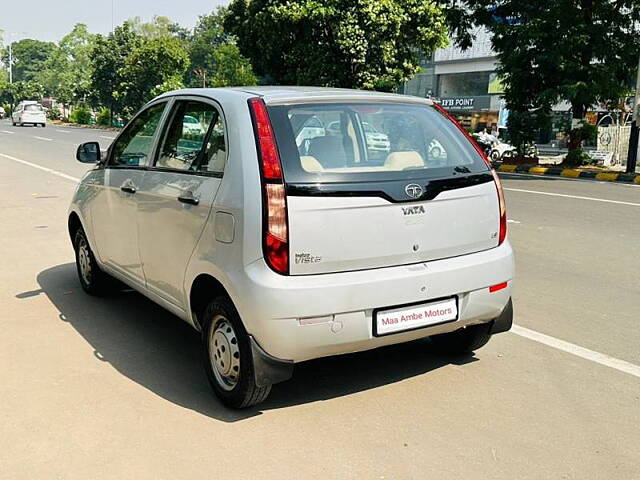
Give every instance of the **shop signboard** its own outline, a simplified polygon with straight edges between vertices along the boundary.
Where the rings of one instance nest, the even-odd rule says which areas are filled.
[[[488,111],[490,106],[491,96],[487,95],[481,96],[448,97],[441,98],[441,106],[448,110],[458,110],[481,111]]]

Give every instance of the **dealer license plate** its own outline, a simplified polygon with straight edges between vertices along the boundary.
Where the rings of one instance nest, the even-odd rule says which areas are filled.
[[[454,321],[458,318],[457,297],[452,297],[422,304],[385,309],[375,310],[373,317],[374,335],[378,336],[421,328],[434,325]]]

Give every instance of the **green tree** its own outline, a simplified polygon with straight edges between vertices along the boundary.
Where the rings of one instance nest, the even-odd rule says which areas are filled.
[[[505,99],[510,110],[525,114],[532,111],[549,111],[554,103],[563,99],[570,103],[573,119],[570,135],[568,161],[579,162],[583,156],[581,146],[585,131],[582,127],[587,109],[598,103],[616,102],[630,90],[640,48],[640,2],[636,0],[556,0],[550,3],[531,0],[467,0],[465,5],[476,23],[486,26],[492,34],[492,42],[500,63],[498,70],[505,82]]]
[[[240,52],[251,60],[257,74],[271,77],[276,83],[318,85],[338,87],[391,89],[419,71],[418,52],[430,52],[447,44],[447,16],[437,1],[371,0],[232,0],[225,21],[225,28],[237,37]]]
[[[107,36],[97,35],[91,51],[92,64],[91,73],[91,87],[94,97],[94,103],[108,107],[112,115],[121,113],[123,105],[121,97],[116,96],[117,92],[122,89],[122,85],[125,80],[122,74],[122,70],[130,53],[137,50],[144,40],[134,32],[130,24],[125,22],[123,25],[116,27],[112,33]]]
[[[6,102],[14,106],[21,101],[26,100],[34,100],[38,101],[42,100],[45,92],[43,86],[33,81],[19,81],[7,85],[0,99],[2,103]]]
[[[130,26],[134,33],[147,39],[152,39],[166,36],[170,36],[182,39],[186,39],[190,33],[185,29],[173,21],[168,17],[164,16],[154,16],[151,22],[143,22],[139,16],[136,16],[126,21]]]
[[[43,65],[44,69],[35,76],[45,88],[47,94],[53,96],[64,105],[76,101],[85,99],[90,92],[91,86],[91,55],[93,47],[94,35],[90,34],[85,24],[77,24],[70,33],[65,36]]]
[[[12,43],[13,63],[12,73],[14,82],[26,81],[29,82],[35,80],[37,75],[43,68],[44,64],[54,51],[56,47],[55,43],[41,41],[32,39],[25,39]],[[4,64],[8,64],[9,60],[8,46],[4,48],[2,59]]]
[[[123,67],[117,72],[122,81],[114,94],[121,102],[126,113],[131,114],[141,107],[155,96],[166,91],[182,87],[182,79],[189,65],[189,57],[180,40],[176,38],[163,36],[143,41],[139,46],[128,55]]]
[[[235,38],[225,32],[223,24],[226,13],[225,7],[220,7],[215,11],[208,15],[199,16],[199,20],[189,41],[189,50],[191,66],[185,77],[185,83],[194,87],[207,86],[220,87],[224,86],[255,85],[257,80],[254,74],[249,60],[241,55],[239,50],[235,43]]]

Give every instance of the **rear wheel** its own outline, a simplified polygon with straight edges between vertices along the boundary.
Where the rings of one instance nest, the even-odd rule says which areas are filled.
[[[227,297],[218,297],[207,306],[204,313],[202,334],[204,367],[211,385],[218,398],[226,405],[233,408],[245,408],[259,403],[265,400],[270,392],[271,386],[258,387],[255,382],[254,370],[249,337],[232,302]]]
[[[81,227],[76,232],[74,239],[77,272],[82,288],[86,293],[97,296],[105,294],[109,289],[111,278],[99,268],[94,255],[90,247],[85,233]]]
[[[490,340],[491,336],[490,329],[491,331],[492,322],[484,324],[476,325],[471,325],[449,333],[432,336],[431,341],[434,346],[439,352],[449,354],[460,354],[471,353],[485,345]]]

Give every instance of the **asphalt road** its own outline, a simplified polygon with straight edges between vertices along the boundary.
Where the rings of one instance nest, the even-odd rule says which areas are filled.
[[[517,254],[516,329],[497,336],[473,357],[439,358],[425,341],[299,365],[292,380],[276,386],[266,404],[240,413],[224,409],[211,393],[199,362],[198,339],[188,326],[134,292],[101,299],[87,297],[78,285],[66,228],[66,211],[77,179],[88,169],[74,160],[77,143],[97,139],[105,148],[116,134],[112,132],[64,127],[18,128],[0,120],[0,366],[0,478],[217,478],[557,479],[639,479],[640,470],[640,187],[585,181],[505,175],[511,239]]]

